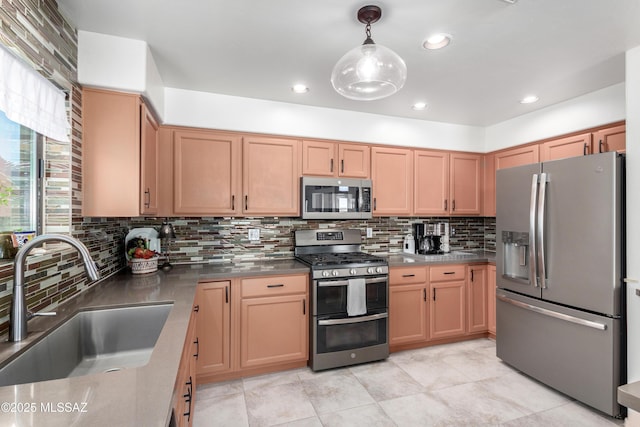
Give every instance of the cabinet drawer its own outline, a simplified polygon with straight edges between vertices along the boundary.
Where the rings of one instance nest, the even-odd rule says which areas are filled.
[[[465,278],[465,265],[443,265],[441,266],[434,266],[430,267],[430,281],[433,282],[446,281],[461,280]]]
[[[420,267],[409,267],[391,268],[389,275],[389,281],[391,286],[404,284],[425,283],[427,280],[427,267],[424,266]]]
[[[288,294],[297,293],[307,293],[307,276],[301,275],[293,276],[277,276],[241,279],[241,294],[243,298],[252,297],[257,297]]]

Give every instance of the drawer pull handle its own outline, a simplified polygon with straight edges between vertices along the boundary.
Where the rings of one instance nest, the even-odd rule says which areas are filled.
[[[407,277],[405,278],[411,277],[415,277],[415,274],[405,274],[401,277]]]
[[[284,284],[270,284],[272,285],[267,285],[267,288],[273,288],[284,287]]]
[[[445,272],[442,274],[447,275],[451,275],[456,273],[454,272]]]

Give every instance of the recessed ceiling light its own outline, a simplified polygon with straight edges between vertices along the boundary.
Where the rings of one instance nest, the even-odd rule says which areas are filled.
[[[440,49],[446,47],[451,41],[451,35],[443,33],[440,33],[432,35],[423,42],[423,48],[431,50]]]
[[[296,84],[292,87],[292,91],[299,94],[307,93],[309,90],[309,89],[306,85],[302,84]]]
[[[530,95],[526,96],[520,100],[520,103],[524,104],[528,104],[537,102],[539,99],[539,97],[535,95]]]
[[[427,106],[426,102],[416,102],[412,107],[413,110],[420,111],[424,110]]]

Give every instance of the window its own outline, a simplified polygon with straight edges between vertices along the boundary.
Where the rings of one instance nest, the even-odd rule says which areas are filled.
[[[38,235],[42,233],[42,207],[44,154],[43,145],[43,137],[30,129],[8,119],[4,113],[0,110],[0,232],[29,231],[36,231]]]

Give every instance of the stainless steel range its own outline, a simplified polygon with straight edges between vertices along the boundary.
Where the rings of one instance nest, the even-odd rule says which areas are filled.
[[[310,266],[312,279],[311,283],[310,366],[314,371],[385,359],[389,356],[388,335],[388,265],[385,259],[361,252],[361,235],[359,230],[352,229],[334,230],[296,230],[295,235],[295,257]]]

